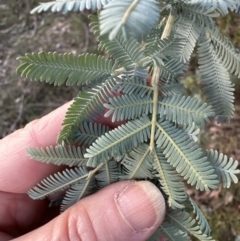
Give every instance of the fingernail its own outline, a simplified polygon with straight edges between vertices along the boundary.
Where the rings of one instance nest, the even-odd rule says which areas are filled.
[[[145,181],[141,181],[137,182],[129,182],[128,185],[120,194],[116,195],[115,200],[120,213],[125,221],[134,231],[139,232],[158,227],[162,222],[164,218],[165,214],[165,202],[163,197],[158,188],[153,184],[149,182]]]

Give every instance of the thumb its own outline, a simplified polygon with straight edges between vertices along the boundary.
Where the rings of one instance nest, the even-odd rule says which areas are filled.
[[[143,241],[150,237],[163,221],[165,213],[165,204],[164,199],[159,190],[152,183],[145,181],[125,181],[115,183],[90,196],[86,197],[44,226],[25,235],[14,240],[17,241],[38,241],[42,240],[47,241],[59,240],[68,241],[124,241],[128,240],[135,241]]]

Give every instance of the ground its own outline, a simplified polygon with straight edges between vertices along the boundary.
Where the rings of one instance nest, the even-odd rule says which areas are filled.
[[[69,14],[65,16],[58,14],[51,14],[29,15],[30,10],[41,1],[35,0],[9,1],[0,0],[0,110],[0,139],[17,129],[22,127],[27,123],[32,120],[40,117],[73,98],[78,92],[78,87],[55,87],[44,83],[36,82],[31,82],[17,75],[15,71],[19,63],[16,58],[28,52],[49,51],[56,51],[60,53],[71,52],[78,54],[85,52],[94,52],[97,45],[97,42],[88,26],[87,14]],[[199,204],[207,216],[213,231],[213,237],[220,241],[228,241],[239,240],[240,236],[240,183],[226,190],[213,191],[208,194],[194,191],[194,189],[189,188],[189,192]],[[240,81],[233,79],[236,85],[235,100],[235,104],[236,112],[230,124],[217,125],[214,120],[207,127],[201,134],[200,142],[204,147],[216,149],[236,159],[240,160]],[[235,46],[240,47],[240,17],[233,13],[231,16],[220,19],[218,22],[222,32],[226,34],[233,42]],[[193,95],[199,95],[197,64],[196,59],[193,59],[192,64],[185,82]]]

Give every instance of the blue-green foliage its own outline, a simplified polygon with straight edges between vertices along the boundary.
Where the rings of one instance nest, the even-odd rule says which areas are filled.
[[[202,191],[218,188],[220,182],[227,189],[232,182],[237,183],[238,162],[212,150],[208,151],[202,150],[197,143],[199,130],[215,116],[219,122],[225,121],[229,122],[234,113],[234,87],[230,80],[230,73],[240,77],[240,53],[218,30],[213,18],[227,14],[231,11],[239,11],[239,0],[166,0],[57,0],[46,3],[42,3],[32,11],[32,13],[48,11],[66,13],[70,11],[99,10],[98,15],[90,15],[92,31],[98,36],[99,47],[108,57],[86,54],[81,55],[49,53],[32,53],[18,59],[22,62],[16,72],[34,81],[40,80],[55,85],[78,85],[80,89],[79,95],[75,97],[66,114],[58,140],[58,145],[54,147],[28,149],[28,154],[31,158],[42,162],[75,167],[55,174],[45,179],[30,190],[29,195],[34,199],[40,199],[59,191],[66,191],[62,201],[61,211],[63,211],[83,197],[112,183],[124,179],[148,180],[154,183],[164,194],[167,207],[166,219],[149,240],[156,241],[162,236],[167,240],[184,241],[190,240],[190,235],[205,241],[212,240],[208,223],[202,212],[185,191],[185,182]],[[206,102],[185,95],[184,78],[194,49],[198,51],[200,79],[206,98]],[[99,117],[110,117],[113,124],[117,121],[122,121],[120,125],[112,129],[99,123]]]

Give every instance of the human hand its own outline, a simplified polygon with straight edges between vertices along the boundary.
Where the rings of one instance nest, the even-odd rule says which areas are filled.
[[[34,121],[29,124],[23,129],[17,131],[0,141],[0,240],[3,241],[9,240],[24,241],[32,240],[37,241],[51,241],[55,240],[72,241],[82,240],[89,241],[129,241],[144,241],[154,232],[164,219],[165,209],[164,199],[159,191],[154,185],[149,182],[143,181],[136,182],[132,181],[125,181],[112,184],[96,193],[81,200],[77,203],[58,216],[55,208],[48,208],[49,200],[35,201],[30,199],[26,193],[30,188],[47,176],[54,172],[61,170],[61,167],[46,164],[29,160],[25,152],[26,148],[31,147],[41,147],[53,145],[60,130],[64,116],[69,104],[66,104],[39,120]]]

